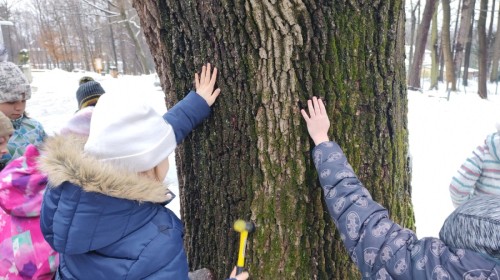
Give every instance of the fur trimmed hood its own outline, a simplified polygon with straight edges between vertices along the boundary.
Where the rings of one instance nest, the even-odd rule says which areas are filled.
[[[86,142],[87,137],[75,135],[58,135],[47,138],[42,148],[41,156],[39,158],[39,169],[48,176],[48,180],[51,186],[56,188],[66,181],[79,186],[86,192],[95,192],[112,197],[143,202],[164,203],[173,199],[174,195],[167,187],[160,182],[155,181],[124,170],[120,170],[109,164],[101,162],[95,158],[84,153],[83,148]]]

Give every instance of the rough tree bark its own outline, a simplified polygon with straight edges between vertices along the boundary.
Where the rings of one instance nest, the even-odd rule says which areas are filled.
[[[487,97],[487,79],[488,75],[487,66],[487,60],[488,56],[487,49],[486,23],[487,12],[488,6],[488,0],[480,0],[480,10],[478,22],[478,40],[479,44],[478,65],[478,94],[481,98],[486,99]]]
[[[404,61],[404,0],[363,1],[261,0],[216,1],[136,0],[134,5],[141,19],[141,24],[154,57],[169,106],[181,99],[192,86],[193,74],[205,62],[212,62],[220,71],[218,85],[223,91],[213,109],[213,116],[202,126],[195,130],[177,150],[177,158],[183,219],[186,227],[185,244],[191,268],[209,267],[215,270],[218,279],[222,279],[236,263],[238,235],[231,228],[237,217],[255,221],[257,231],[250,235],[246,262],[253,279],[360,279],[347,254],[323,205],[321,194],[309,152],[311,144],[296,104],[315,94],[325,100],[333,122],[331,134],[344,148],[351,163],[376,200],[389,208],[393,218],[405,226],[414,227],[414,220],[410,197],[411,192],[408,155],[407,108]]]
[[[420,79],[423,60],[425,50],[431,21],[436,7],[436,0],[427,0],[425,6],[424,11],[420,25],[418,26],[416,42],[415,52],[408,81],[409,88],[420,89]]]

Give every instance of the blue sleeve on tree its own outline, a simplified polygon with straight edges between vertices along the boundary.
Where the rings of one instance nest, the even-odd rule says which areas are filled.
[[[166,113],[162,117],[173,127],[177,144],[180,144],[187,135],[199,124],[210,115],[210,108],[205,100],[195,92],[191,91],[184,99],[179,102]]]

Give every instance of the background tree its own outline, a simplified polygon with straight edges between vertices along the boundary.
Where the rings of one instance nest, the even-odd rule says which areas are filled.
[[[10,19],[16,25],[8,28],[4,33],[7,40],[7,48],[11,53],[15,54],[21,49],[29,49],[31,56],[32,66],[38,68],[50,68],[57,67],[67,70],[79,69],[94,70],[94,62],[95,58],[101,58],[107,71],[110,65],[117,66],[123,73],[134,74],[147,74],[154,70],[153,62],[143,35],[137,22],[137,14],[131,6],[131,0],[110,0],[106,1],[90,0],[26,0],[20,1],[0,0],[0,19]],[[11,59],[16,62],[17,55],[10,55]]]
[[[408,81],[409,88],[420,88],[420,81],[421,71],[425,49],[426,48],[428,35],[431,21],[436,8],[436,4],[437,0],[427,0],[425,6],[424,11],[421,22],[418,28],[416,42],[415,53],[413,61],[411,65],[411,69]]]
[[[413,4],[410,0],[411,12],[411,18],[410,37],[410,41],[409,60],[409,65],[412,65],[413,59],[415,39],[415,31],[417,23],[417,18],[416,14],[417,10],[420,6],[420,0],[419,0],[415,6],[413,6]],[[411,72],[412,68],[410,67],[408,70],[408,76],[411,76]]]
[[[490,69],[491,63],[493,58],[494,52],[495,51],[493,47],[494,45],[494,38],[493,27],[495,20],[495,10],[496,0],[491,0],[491,10],[487,11],[490,12],[489,22],[489,26],[487,35],[487,39],[488,47],[487,45],[488,51],[488,69]]]
[[[478,24],[478,34],[479,50],[478,61],[479,66],[478,87],[478,94],[481,98],[486,99],[487,97],[487,84],[486,86],[487,80],[487,59],[488,55],[487,48],[486,25],[486,21],[488,4],[488,0],[480,0],[480,8]]]
[[[472,18],[475,0],[463,0],[462,10],[461,15],[460,21],[460,25],[457,38],[455,45],[454,62],[454,66],[458,74],[459,73],[463,63],[464,49],[468,39],[468,35],[472,22],[473,16]]]
[[[472,9],[472,15],[471,22],[467,38],[467,42],[465,46],[464,66],[462,82],[463,85],[466,86],[468,85],[468,71],[470,63],[471,52],[472,48],[472,44],[474,25],[474,9]]]
[[[497,25],[495,37],[494,39],[493,50],[492,65],[490,73],[490,82],[494,82],[497,81],[498,77],[498,71],[500,56],[500,1],[499,3],[499,7],[497,19]]]
[[[456,91],[455,69],[453,62],[453,57],[451,45],[450,28],[450,21],[451,15],[450,0],[442,0],[443,14],[443,19],[441,35],[441,43],[443,55],[444,63],[446,67],[445,77],[446,87],[452,91]]]
[[[215,270],[219,279],[226,275],[234,265],[237,253],[237,235],[231,228],[236,218],[252,219],[258,226],[248,245],[248,266],[254,279],[359,279],[324,208],[309,153],[311,146],[297,104],[313,95],[323,98],[334,121],[331,133],[349,155],[349,160],[376,200],[388,207],[396,221],[413,228],[413,216],[410,199],[407,128],[407,106],[404,61],[404,0],[365,1],[244,1],[166,1],[138,0],[133,2],[141,19],[141,24],[154,58],[169,106],[181,99],[192,86],[193,74],[205,62],[212,62],[220,71],[218,86],[223,90],[208,124],[195,130],[176,151],[181,193],[182,215],[186,226],[185,243],[191,268],[209,267]]]
[[[439,55],[438,32],[438,18],[437,13],[439,2],[440,1],[436,1],[435,5],[436,5],[432,20],[431,27],[431,78],[430,89],[438,89],[439,66]]]

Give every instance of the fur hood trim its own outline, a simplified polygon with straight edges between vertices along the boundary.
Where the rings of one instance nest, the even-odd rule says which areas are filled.
[[[143,202],[164,203],[169,201],[175,197],[164,184],[128,171],[118,169],[110,164],[104,163],[93,157],[86,154],[82,151],[88,137],[73,135],[57,135],[46,138],[39,160],[39,167],[42,172],[47,174],[50,185],[55,188],[59,186],[66,181],[79,186],[86,192],[94,192],[103,194],[112,197]]]

